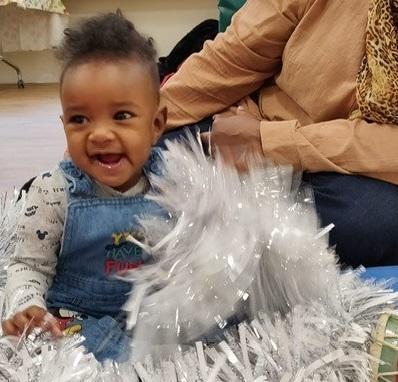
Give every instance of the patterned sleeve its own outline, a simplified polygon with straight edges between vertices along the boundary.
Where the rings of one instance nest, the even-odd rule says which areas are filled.
[[[56,169],[55,171],[42,174],[35,179],[27,194],[25,208],[18,222],[16,247],[7,271],[7,281],[5,297],[5,316],[8,317],[30,306],[35,305],[45,308],[45,294],[52,282],[56,267],[58,254],[61,242],[67,202],[66,197],[64,180],[60,170]]]

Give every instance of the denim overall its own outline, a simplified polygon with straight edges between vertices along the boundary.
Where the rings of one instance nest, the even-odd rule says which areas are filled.
[[[66,180],[68,201],[62,243],[58,259],[55,277],[47,295],[47,306],[50,311],[55,308],[60,308],[81,313],[83,318],[73,323],[82,328],[79,332],[87,339],[83,345],[101,361],[107,358],[123,361],[128,357],[130,339],[125,333],[120,323],[121,308],[127,298],[126,294],[131,291],[132,284],[116,279],[115,275],[126,270],[138,267],[146,261],[148,257],[139,247],[125,240],[127,232],[140,239],[139,228],[137,224],[138,216],[165,216],[165,212],[155,203],[147,199],[142,194],[130,197],[99,198],[95,193],[95,182],[82,172],[70,161],[62,161],[60,167]],[[144,173],[159,173],[159,152],[153,151],[144,169]]]

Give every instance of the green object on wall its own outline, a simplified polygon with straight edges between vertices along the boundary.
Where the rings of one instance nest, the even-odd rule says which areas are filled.
[[[224,32],[226,28],[227,28],[231,21],[231,19],[235,12],[242,7],[242,5],[247,1],[245,0],[220,0],[218,6],[220,14],[219,27],[220,32]]]

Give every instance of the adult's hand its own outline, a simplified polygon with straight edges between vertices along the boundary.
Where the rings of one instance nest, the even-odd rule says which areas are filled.
[[[230,116],[215,115],[214,118],[211,132],[202,134],[202,140],[207,144],[212,155],[219,153],[226,163],[233,165],[240,171],[245,171],[249,160],[254,156],[263,156],[260,133],[260,122],[257,118],[250,114],[239,106],[236,111],[236,115]]]

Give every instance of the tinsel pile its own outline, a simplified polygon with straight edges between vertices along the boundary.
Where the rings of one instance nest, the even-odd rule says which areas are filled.
[[[368,352],[372,339],[372,332],[381,314],[396,308],[398,294],[390,291],[387,284],[376,284],[360,280],[360,271],[339,271],[334,252],[328,248],[327,232],[333,227],[320,228],[313,204],[311,190],[306,188],[288,167],[276,167],[253,157],[248,174],[242,175],[219,159],[209,160],[200,147],[192,138],[189,145],[170,143],[164,155],[164,174],[150,179],[156,190],[150,197],[170,212],[169,221],[145,219],[141,222],[147,240],[143,243],[132,237],[128,238],[154,257],[151,263],[126,275],[135,285],[125,308],[128,313],[128,326],[134,330],[131,361],[122,364],[110,363],[99,364],[92,355],[86,353],[79,336],[54,340],[36,329],[26,338],[0,338],[0,380],[20,382],[131,381],[183,382],[218,381],[269,382],[373,381],[369,366],[372,359]],[[1,266],[5,265],[12,246],[16,215],[21,207],[17,204],[0,210],[0,234]],[[229,324],[241,320],[238,326]],[[4,273],[0,279],[4,287]]]

